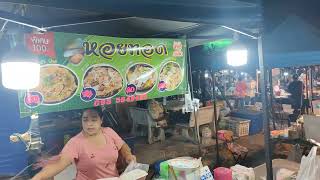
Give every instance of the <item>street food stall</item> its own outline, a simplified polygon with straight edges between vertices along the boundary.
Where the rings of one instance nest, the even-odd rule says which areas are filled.
[[[31,126],[28,132],[21,135],[17,134],[13,134],[11,138],[14,142],[17,137],[28,143],[27,149],[48,152],[52,151],[52,144],[50,137],[46,136],[41,137],[40,132],[41,127],[48,129],[52,128],[62,130],[63,142],[62,147],[67,143],[71,136],[75,135],[81,130],[74,125],[79,124],[77,113],[73,117],[70,110],[85,109],[91,107],[108,106],[114,104],[128,103],[138,101],[180,94],[185,94],[187,86],[185,53],[186,55],[186,44],[184,39],[129,39],[66,33],[47,32],[45,33],[34,33],[25,35],[26,47],[30,53],[37,55],[41,64],[39,85],[31,89],[18,91],[21,117],[31,116]],[[40,124],[39,119],[53,119],[48,116],[46,118],[41,114],[62,111],[69,111],[64,118],[68,122],[60,122],[64,119],[54,120],[44,125],[44,120]],[[42,138],[45,140],[46,147],[41,149]],[[75,132],[68,132],[66,127],[73,131]],[[43,47],[40,50],[33,47]],[[59,126],[51,126],[56,123]],[[126,141],[127,137],[121,137]],[[38,144],[35,146],[35,139]],[[59,153],[61,149],[60,150],[54,149]],[[26,140],[30,138],[30,143]]]
[[[94,106],[106,106],[114,104],[124,104],[151,99],[162,98],[164,107],[166,103],[166,97],[179,94],[186,94],[179,101],[184,101],[183,106],[167,107],[171,111],[182,111],[187,110],[190,115],[189,123],[178,123],[188,134],[190,129],[195,129],[199,141],[199,129],[198,118],[206,118],[205,123],[213,122],[216,135],[216,147],[218,147],[217,116],[220,112],[215,89],[213,88],[212,98],[213,107],[206,103],[204,108],[195,100],[193,87],[192,78],[191,65],[187,66],[186,59],[190,60],[189,45],[200,43],[193,41],[194,37],[189,33],[190,27],[196,27],[201,23],[214,24],[216,31],[225,30],[238,33],[253,38],[255,43],[258,38],[259,45],[260,70],[265,70],[262,55],[261,38],[227,27],[232,26],[237,27],[238,23],[242,25],[247,23],[254,24],[260,20],[260,5],[256,4],[249,6],[245,3],[232,1],[230,11],[215,5],[205,6],[198,6],[199,10],[194,12],[193,2],[189,7],[179,2],[159,2],[156,7],[153,3],[137,3],[119,4],[114,1],[89,4],[81,0],[77,4],[61,3],[53,5],[46,2],[27,2],[12,14],[1,13],[6,24],[12,22],[37,29],[36,33],[28,34],[26,43],[29,51],[40,58],[41,65],[40,76],[40,85],[18,93],[21,117],[31,117],[30,132],[37,132],[28,134],[13,134],[12,139],[29,140],[28,150],[37,150],[45,142],[36,130],[42,127],[52,127],[49,121],[46,125],[39,123],[43,113],[60,112],[67,110],[75,110],[74,115],[79,115],[76,110]],[[21,9],[21,15],[25,17],[28,4],[32,10],[39,6],[52,7],[65,10],[69,8],[78,11],[70,19],[55,13],[60,18],[50,21],[43,16],[39,16],[39,21],[33,25],[24,18],[12,19]],[[169,161],[166,165],[168,174],[175,178],[183,165],[193,165],[195,159],[185,158],[178,160]],[[158,33],[157,28],[168,28],[161,21],[155,19],[166,19],[189,22],[190,24],[175,32],[165,31]],[[230,177],[230,171],[238,172],[245,171],[252,175],[253,169],[237,166],[230,169],[222,168],[217,168],[214,172],[216,180],[226,174]],[[119,21],[129,22],[130,26],[119,28],[127,31],[112,31],[111,25],[99,27],[87,25],[94,23]],[[262,75],[262,95],[264,131],[268,131],[268,119],[266,114],[265,83],[266,78]],[[269,180],[272,169],[268,133],[265,132],[267,168],[267,176]],[[154,18],[150,20],[159,23],[157,26],[149,25],[152,30],[147,33],[141,33],[140,27],[147,24],[145,18],[136,18],[136,16]],[[163,136],[162,124],[154,121],[142,122],[135,119],[135,123],[149,126],[148,131],[153,128],[158,128]],[[240,124],[235,133],[242,136],[242,129],[249,134],[250,129],[247,122],[255,123],[255,119]],[[233,12],[235,6],[239,11],[246,12],[243,18],[239,19]],[[198,174],[201,163],[186,168]],[[205,126],[202,136],[206,138],[213,136]],[[63,137],[66,143],[75,132],[70,132]],[[71,115],[71,121],[65,126],[72,127],[77,123]],[[164,15],[163,9],[173,10],[171,16]],[[132,117],[142,110],[135,109],[130,116]],[[208,168],[201,169],[211,178]],[[212,12],[218,14],[217,18],[213,18],[212,14],[202,12]],[[225,142],[227,146],[234,146],[234,142]],[[221,14],[228,14],[227,18],[220,19]],[[84,34],[100,34],[109,36],[86,35]],[[108,117],[115,119],[113,114],[109,112]],[[255,129],[259,129],[263,125],[259,123]],[[147,13],[142,9],[153,9]],[[53,32],[57,30],[71,33]],[[84,28],[71,28],[79,25]],[[210,72],[210,76],[214,79],[215,75]],[[85,12],[85,16],[76,16]],[[217,27],[217,23],[226,25]],[[115,13],[123,15],[114,17]],[[108,36],[125,37],[121,38],[108,37]],[[154,119],[158,119],[162,122],[159,118],[150,116]],[[152,144],[154,138],[149,138]],[[106,15],[110,11],[114,14]],[[150,39],[144,37],[157,37]],[[197,112],[207,112],[201,114]],[[220,165],[218,160],[216,164]],[[180,162],[189,162],[184,164]]]

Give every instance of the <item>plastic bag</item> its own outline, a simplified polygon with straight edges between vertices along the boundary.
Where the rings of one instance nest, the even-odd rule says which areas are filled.
[[[298,173],[297,180],[307,180],[305,179],[312,180],[319,180],[320,174],[320,158],[318,157],[317,156],[317,147],[313,147],[308,155],[309,156],[303,156],[301,161],[300,168]]]
[[[127,173],[133,170],[138,169],[142,170],[146,172],[148,172],[149,168],[149,165],[148,164],[144,164],[133,162],[131,162],[127,167],[123,173],[123,174],[126,173]]]
[[[237,165],[231,167],[233,179],[238,180],[255,180],[255,174],[253,168],[248,168],[237,164]]]
[[[133,162],[131,162],[127,167],[123,173],[122,173],[118,179],[121,180],[144,180],[148,174],[149,166],[148,164],[144,164]],[[108,180],[110,179],[106,179],[104,180]]]
[[[276,178],[274,179],[279,180],[290,180],[291,178],[295,173],[294,171],[290,171],[290,170],[284,168],[280,168],[276,173]]]

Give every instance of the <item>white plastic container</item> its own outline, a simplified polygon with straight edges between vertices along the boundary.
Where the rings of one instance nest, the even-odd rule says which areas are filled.
[[[320,135],[319,131],[320,123],[320,116],[308,115],[303,115],[303,116],[304,125],[305,135],[307,139],[311,139],[315,140],[315,141],[320,143]]]
[[[200,179],[200,176],[201,160],[197,160],[196,158],[195,160],[176,158],[178,159],[173,159],[168,161],[169,169],[169,179],[184,180],[193,180]]]

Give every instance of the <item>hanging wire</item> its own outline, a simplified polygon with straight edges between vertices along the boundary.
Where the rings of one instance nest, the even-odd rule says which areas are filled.
[[[5,21],[4,24],[3,24],[1,29],[0,32],[3,32],[4,31],[6,26],[9,21]]]
[[[35,163],[33,163],[27,166],[19,172],[13,177],[8,180],[13,180],[17,178],[22,174],[30,167]]]
[[[16,20],[3,17],[0,16],[0,19],[4,20],[6,23],[10,22],[21,25],[29,27],[36,29],[40,31],[46,31],[46,30],[37,26],[27,23],[19,21]],[[25,16],[26,14],[27,9],[27,5],[21,5],[15,4],[12,9],[12,13],[15,14],[20,14],[21,16]],[[1,27],[4,28],[4,27],[5,26]]]
[[[12,10],[10,10],[14,13],[12,14],[17,14],[19,11],[20,5],[19,7],[16,3],[12,8]],[[9,21],[8,20],[4,20],[6,21],[4,22],[0,31],[0,32],[4,32],[5,28]]]
[[[243,35],[250,37],[254,39],[258,39],[258,37],[254,36],[244,32],[230,27],[224,25],[220,26],[226,29],[230,30]]]
[[[111,19],[99,20],[91,21],[76,23],[65,24],[52,26],[47,27],[43,27],[44,30],[46,31],[50,29],[65,27],[80,25],[95,23],[106,22],[116,21],[130,19],[135,18],[137,17],[124,17],[122,18],[115,18]]]
[[[0,17],[0,19],[10,22],[17,24],[18,24],[29,27],[40,30],[41,31],[46,31],[46,29],[41,28],[34,25],[33,25],[26,23],[10,19],[2,17]]]

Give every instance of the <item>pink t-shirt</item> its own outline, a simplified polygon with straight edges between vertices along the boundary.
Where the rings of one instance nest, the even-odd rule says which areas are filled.
[[[235,95],[238,97],[244,97],[246,96],[247,86],[245,82],[244,81],[240,81],[236,83],[235,88]]]
[[[82,132],[70,139],[63,149],[61,153],[65,155],[74,159],[77,170],[76,180],[94,180],[102,178],[117,177],[119,176],[116,166],[116,164],[118,157],[118,152],[121,148],[124,142],[120,137],[113,129],[109,128],[103,128],[103,133],[106,139],[106,146],[98,148],[93,147],[84,136]]]

